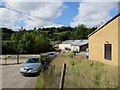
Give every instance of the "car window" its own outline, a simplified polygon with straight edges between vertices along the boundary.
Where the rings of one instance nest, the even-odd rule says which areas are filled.
[[[54,53],[50,53],[47,55],[54,55]]]
[[[39,62],[39,58],[31,58],[27,60],[26,63],[38,63]]]

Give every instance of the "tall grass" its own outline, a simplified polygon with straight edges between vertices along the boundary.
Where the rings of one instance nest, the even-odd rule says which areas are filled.
[[[44,82],[43,74],[41,73],[38,78],[36,82],[35,89],[36,90],[41,90],[39,89],[43,88]]]
[[[51,65],[55,65],[57,68],[55,70],[56,74],[54,74],[54,78],[51,83],[52,83],[52,88],[59,88],[60,78],[60,73],[61,75],[60,70],[62,69],[60,69],[63,65],[65,63],[67,64],[67,68],[65,77],[64,88],[114,88],[118,87],[118,67],[106,65],[98,62],[92,61],[78,57],[70,57],[63,55],[61,56],[59,56],[52,61]]]
[[[58,57],[51,63],[57,66],[60,66],[61,67],[63,63],[67,63],[67,67],[65,79],[65,88],[111,88],[118,87],[118,68],[114,66],[105,65],[105,64],[93,61],[92,61],[78,57],[76,57],[72,58],[63,56],[60,56]]]
[[[71,65],[68,65],[67,70],[66,76],[65,87],[68,88],[78,88],[76,87],[83,88],[111,88],[118,87],[118,71],[117,67],[107,65],[97,62],[90,61],[86,60],[79,60],[81,61],[77,60],[79,61],[72,60],[74,61],[70,61],[72,62]]]

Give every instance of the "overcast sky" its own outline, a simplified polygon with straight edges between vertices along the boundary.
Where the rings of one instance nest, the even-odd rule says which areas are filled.
[[[70,26],[74,27],[79,25],[77,24],[84,24],[88,27],[91,27],[100,26],[101,22],[105,23],[116,15],[118,14],[118,4],[117,0],[114,2],[110,1],[110,0],[106,2],[98,2],[102,0],[98,0],[97,2],[90,2],[90,0],[86,0],[67,2],[63,2],[62,0],[59,2],[47,2],[49,1],[43,2],[38,1],[36,2],[14,2],[17,0],[2,0],[7,3],[5,4],[3,3],[2,5],[0,2],[0,6],[4,6],[4,8],[0,8],[0,14],[2,14],[2,17],[1,15],[0,19],[2,22],[2,26],[7,26],[5,27],[11,28],[15,30],[21,27],[23,27],[27,29],[32,29],[35,27],[39,28],[42,27],[51,27],[56,26],[54,27],[65,26]],[[11,10],[16,10],[22,12],[22,14],[17,12],[6,9],[6,8],[13,9]],[[35,17],[31,17],[33,16],[37,16]],[[36,17],[39,17],[39,19],[37,18]],[[31,14],[32,16],[30,16]]]

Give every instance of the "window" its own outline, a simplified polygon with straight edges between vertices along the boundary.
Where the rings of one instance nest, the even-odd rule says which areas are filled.
[[[31,58],[27,60],[26,63],[38,63],[39,59],[40,58]]]
[[[69,50],[70,51],[72,49],[65,47],[65,50]]]
[[[104,49],[104,58],[108,60],[111,60],[112,56],[112,44],[105,44]]]

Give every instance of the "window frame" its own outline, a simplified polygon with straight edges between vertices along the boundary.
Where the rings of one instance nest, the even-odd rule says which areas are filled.
[[[107,60],[112,60],[112,44],[104,44],[104,59]]]

